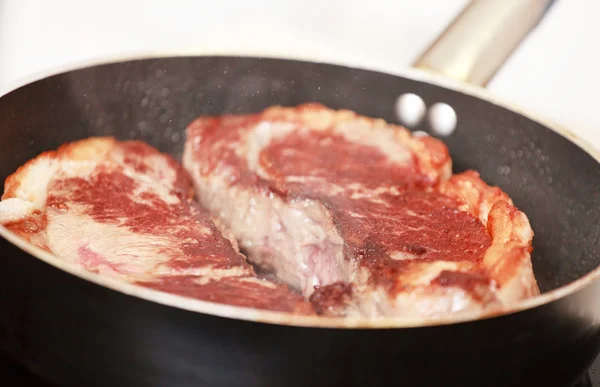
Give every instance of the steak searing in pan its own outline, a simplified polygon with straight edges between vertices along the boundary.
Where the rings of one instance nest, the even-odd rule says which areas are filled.
[[[500,189],[486,185],[474,171],[451,176],[451,161],[445,146],[434,138],[413,136],[405,129],[347,111],[334,111],[316,103],[292,108],[272,107],[259,114],[242,116],[200,117],[188,127],[183,163],[193,179],[200,202],[229,228],[252,263],[272,272],[310,299],[320,314],[350,316],[399,316],[428,317],[466,310],[484,310],[502,307],[539,293],[530,262],[532,231],[527,218]]]
[[[46,152],[27,163],[7,179],[0,207],[0,222],[13,232],[32,243],[73,264],[93,272],[187,297],[242,306],[304,314],[313,312],[311,306],[285,285],[259,278],[224,230],[220,231],[212,217],[192,200],[192,186],[188,175],[174,159],[141,142],[136,141],[118,142],[111,138],[92,138],[64,145],[56,151]]]
[[[334,316],[383,316],[434,317],[467,310],[494,310],[539,293],[530,262],[532,232],[527,218],[500,189],[486,185],[473,170],[453,176],[448,151],[441,142],[429,137],[414,137],[405,129],[347,111],[336,111],[314,104],[288,108],[273,107],[259,114],[244,116],[201,117],[189,125],[182,168],[170,157],[139,141],[118,142],[110,138],[94,138],[65,145],[55,152],[47,152],[30,161],[7,179],[0,211],[1,223],[28,241],[84,269],[183,296],[229,304],[295,313]],[[237,249],[238,242],[250,261],[302,293],[303,297],[276,280],[260,277]],[[193,203],[191,175],[200,204]]]

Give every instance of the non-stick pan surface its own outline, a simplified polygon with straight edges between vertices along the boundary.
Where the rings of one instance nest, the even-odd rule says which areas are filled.
[[[436,326],[394,329],[357,329],[315,328],[254,322],[196,313],[136,298],[92,283],[57,269],[0,238],[0,342],[4,350],[43,376],[65,385],[249,386],[384,385],[448,385],[475,386],[566,385],[579,377],[600,349],[600,282],[589,279],[587,286],[551,302],[511,314],[483,320]],[[597,160],[564,137],[533,120],[474,96],[417,80],[334,65],[285,60],[233,57],[177,57],[139,60],[102,65],[58,74],[22,87],[0,98],[0,180],[5,178],[26,161],[65,142],[90,136],[113,135],[120,139],[141,139],[177,157],[181,156],[185,125],[199,115],[255,112],[274,104],[289,106],[312,101],[397,123],[394,105],[398,96],[409,91],[420,95],[428,103],[448,102],[457,112],[458,125],[453,134],[443,139],[450,149],[455,171],[475,168],[489,184],[500,186],[530,218],[534,234],[533,267],[543,293],[554,290],[583,276],[600,266],[600,171]],[[425,122],[419,129],[430,130]]]

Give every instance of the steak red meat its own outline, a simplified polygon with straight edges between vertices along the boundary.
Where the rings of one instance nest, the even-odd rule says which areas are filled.
[[[0,207],[0,223],[16,234],[62,259],[87,270],[167,292],[198,299],[236,305],[296,313],[312,313],[312,307],[298,294],[291,292],[286,285],[259,278],[237,249],[234,239],[225,237],[210,215],[192,200],[192,185],[187,173],[170,157],[141,142],[118,142],[111,138],[92,138],[63,146],[56,151],[47,152],[30,161],[7,179]]]
[[[413,136],[405,129],[347,111],[333,111],[317,103],[292,108],[272,107],[259,114],[242,116],[200,117],[188,127],[183,163],[193,180],[200,203],[217,217],[234,235],[248,259],[299,290],[313,302],[318,312],[327,315],[428,317],[463,311],[485,311],[503,307],[539,292],[531,267],[530,253],[533,234],[527,218],[500,189],[487,186],[474,171],[451,176],[451,161],[445,146],[434,138]]]

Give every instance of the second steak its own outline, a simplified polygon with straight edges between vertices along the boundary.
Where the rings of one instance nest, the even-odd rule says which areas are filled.
[[[525,215],[517,210],[503,191],[488,186],[473,172],[451,177],[451,163],[446,146],[431,137],[414,137],[405,129],[347,111],[334,111],[316,103],[290,108],[273,107],[257,115],[200,118],[189,126],[183,162],[193,179],[199,200],[231,230],[251,262],[271,272],[310,298],[321,313],[331,315],[392,316],[438,316],[453,312],[492,309],[538,293],[529,257],[532,233]]]

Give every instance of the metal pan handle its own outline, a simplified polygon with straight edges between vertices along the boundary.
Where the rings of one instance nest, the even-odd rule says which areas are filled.
[[[440,74],[461,81],[485,87],[490,80],[506,60],[543,17],[555,0],[473,0],[453,21],[439,37],[432,43],[414,63],[413,67]]]

